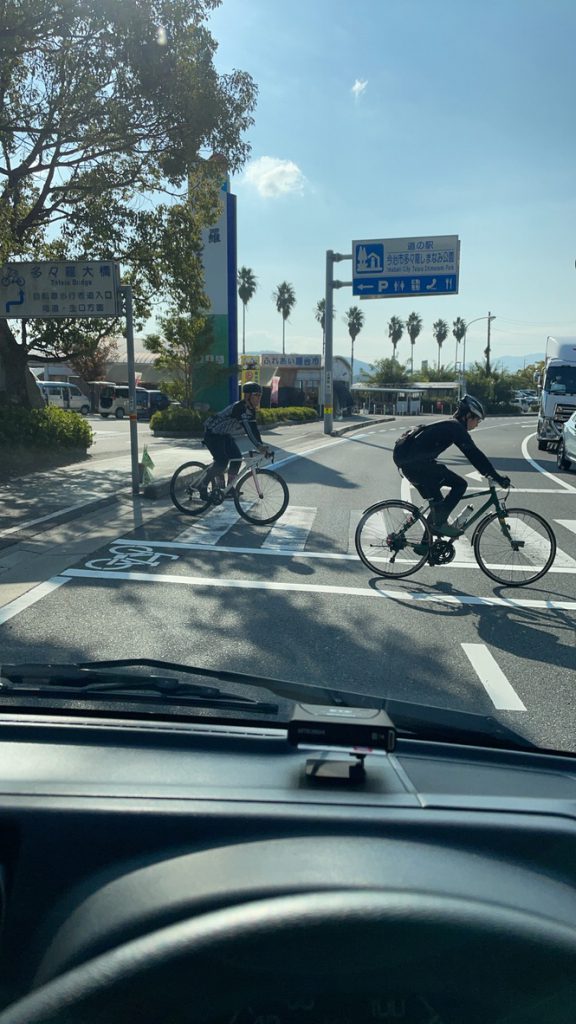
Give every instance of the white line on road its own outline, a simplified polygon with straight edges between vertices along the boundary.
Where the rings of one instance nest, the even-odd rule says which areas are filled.
[[[10,602],[0,609],[0,624],[4,623],[48,595],[68,581],[68,577],[58,576],[39,584],[23,595]]]
[[[491,653],[485,645],[477,644],[461,643],[462,648],[480,680],[497,710],[525,711],[526,708],[502,671]]]
[[[576,520],[572,520],[556,519],[555,522],[564,527],[570,531],[576,533]]]
[[[317,512],[316,507],[290,506],[285,510],[280,521],[273,526],[262,544],[262,549],[280,550],[288,545],[295,550],[304,550],[307,541]]]
[[[557,476],[547,471],[528,455],[528,442],[537,434],[533,433],[523,439],[522,444],[522,453],[527,462],[540,473],[568,492],[572,493],[576,493],[576,488],[566,482]]]
[[[113,544],[141,545],[153,547],[175,548],[193,551],[204,551],[208,548],[215,554],[265,555],[279,557],[355,561],[360,567],[360,560],[355,552],[339,552],[315,551],[281,547],[275,548],[239,546],[233,546],[187,541],[186,537],[188,533],[193,536],[193,527],[189,531],[185,531],[177,541],[168,541],[148,539],[144,540],[128,538],[118,538]],[[471,548],[465,538],[455,540],[456,550],[462,560],[452,562],[443,566],[434,566],[435,571],[472,568],[480,570]],[[548,574],[559,573],[576,574],[576,569],[571,560],[567,566],[559,566],[555,561]],[[505,569],[511,572],[525,572],[525,567],[495,564],[490,563],[489,567],[496,569]],[[350,547],[354,547],[355,524],[350,530]],[[385,564],[388,559],[373,557],[373,562]],[[398,559],[397,564],[404,560]],[[362,513],[358,513],[358,520]]]
[[[212,588],[257,590],[327,594],[346,597],[383,598],[400,601],[460,605],[477,605],[487,607],[521,608],[576,611],[576,601],[531,600],[527,599],[510,599],[491,597],[484,598],[470,595],[450,595],[434,593],[411,593],[398,590],[388,591],[363,587],[347,587],[313,584],[206,577],[98,570],[68,569],[62,575],[66,577],[97,580],[118,580],[136,583],[160,583]]]

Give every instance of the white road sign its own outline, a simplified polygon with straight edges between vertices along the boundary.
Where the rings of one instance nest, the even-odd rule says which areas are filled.
[[[458,289],[460,244],[457,236],[424,236],[399,239],[383,239],[354,241],[352,245],[353,267],[353,294],[365,298],[376,298],[456,294]]]
[[[16,319],[79,317],[112,317],[122,314],[119,264],[111,261],[70,261],[8,263],[0,267],[0,317]]]

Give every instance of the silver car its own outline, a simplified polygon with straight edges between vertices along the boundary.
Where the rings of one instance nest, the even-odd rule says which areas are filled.
[[[560,470],[569,470],[572,466],[576,469],[576,411],[564,424],[563,433],[558,446],[557,453],[557,465]]]

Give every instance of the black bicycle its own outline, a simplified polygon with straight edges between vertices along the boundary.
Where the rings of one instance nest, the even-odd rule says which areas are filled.
[[[494,581],[512,587],[525,586],[535,582],[547,573],[554,561],[556,550],[556,538],[549,524],[539,515],[529,510],[505,507],[508,493],[502,498],[498,497],[495,481],[489,480],[489,489],[477,492],[474,498],[489,497],[475,513],[471,504],[458,516],[455,523],[462,532],[475,523],[476,527],[471,540],[476,560],[481,570]],[[355,533],[355,544],[359,557],[372,572],[385,577],[401,578],[415,573],[426,564],[433,566],[452,562],[456,553],[452,539],[434,535],[425,516],[430,510],[430,505],[418,507],[402,500],[388,500],[373,505],[364,512]],[[484,516],[490,507],[495,511]]]
[[[231,493],[238,513],[248,522],[258,525],[266,525],[274,522],[283,515],[289,501],[289,492],[285,480],[278,474],[261,464],[275,461],[272,451],[265,454],[250,450],[243,458],[242,466],[245,472],[241,471],[235,481],[227,486],[214,473],[214,464],[206,465],[200,462],[186,462],[175,471],[170,484],[170,496],[177,509],[184,514],[194,516],[222,503],[227,494]]]

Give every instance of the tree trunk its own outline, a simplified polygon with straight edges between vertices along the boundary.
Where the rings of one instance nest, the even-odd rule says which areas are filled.
[[[25,408],[42,408],[44,403],[40,390],[36,385],[33,376],[27,366],[27,349],[25,345],[19,344],[6,319],[1,318],[0,323],[0,405],[18,405]]]

